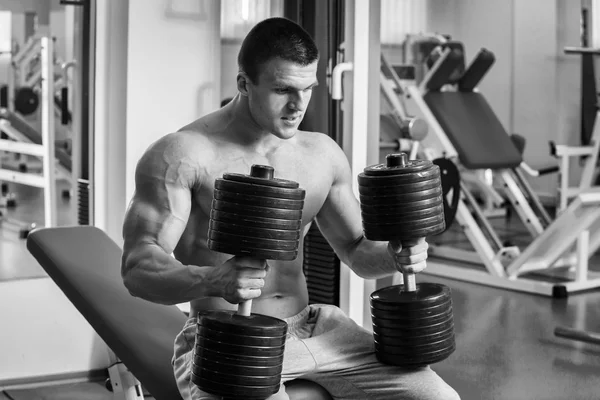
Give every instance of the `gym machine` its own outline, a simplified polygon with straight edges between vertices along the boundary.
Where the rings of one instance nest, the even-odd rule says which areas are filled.
[[[429,252],[437,260],[430,263],[426,273],[483,284],[550,296],[563,297],[567,294],[600,287],[600,275],[588,270],[588,259],[600,246],[600,191],[582,190],[554,221],[544,215],[545,210],[520,169],[523,163],[522,156],[482,94],[475,89],[494,62],[494,54],[483,48],[463,73],[455,73],[464,61],[464,54],[456,48],[445,47],[419,86],[408,86],[408,93],[427,121],[436,143],[433,147],[438,154],[428,153],[428,157],[441,158],[470,170],[492,170],[500,181],[506,196],[533,236],[533,241],[522,250],[515,246],[506,246],[500,239],[464,183],[460,182],[460,197],[457,203],[456,218],[474,250],[463,250],[448,246],[432,244]],[[446,90],[451,76],[455,76],[454,90]]]
[[[0,168],[0,181],[17,183],[42,188],[44,192],[44,205],[45,227],[56,226],[57,207],[56,202],[56,187],[55,182],[58,176],[71,180],[69,171],[61,164],[56,162],[55,143],[54,139],[55,135],[54,85],[53,54],[53,40],[47,36],[42,36],[36,39],[36,44],[40,57],[40,63],[41,83],[40,81],[42,131],[38,136],[38,140],[34,141],[28,135],[33,129],[15,113],[7,109],[0,110],[0,131],[11,139],[0,139],[0,150],[12,153],[34,156],[42,159],[42,175]],[[9,108],[12,102],[8,101]],[[10,98],[10,89],[8,93]]]

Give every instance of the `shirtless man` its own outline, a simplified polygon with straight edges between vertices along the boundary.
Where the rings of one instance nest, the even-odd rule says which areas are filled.
[[[283,382],[300,377],[317,382],[336,399],[416,399],[457,400],[459,395],[429,368],[409,370],[383,365],[375,359],[372,335],[347,317],[339,308],[329,305],[308,305],[308,294],[300,256],[294,261],[269,261],[269,265],[251,259],[212,252],[207,247],[207,233],[215,180],[225,173],[248,174],[252,164],[271,165],[275,170],[275,177],[296,181],[306,193],[302,224],[304,232],[315,222],[340,259],[360,276],[369,279],[388,276],[396,272],[394,257],[416,273],[424,268],[427,242],[404,243],[402,249],[391,249],[386,242],[372,242],[363,237],[359,205],[352,191],[352,177],[346,157],[337,144],[325,134],[298,130],[317,80],[318,51],[312,39],[301,27],[286,19],[272,18],[257,24],[245,39],[238,58],[237,95],[224,107],[155,142],[142,157],[136,169],[134,195],[125,217],[122,268],[124,283],[132,295],[163,304],[191,303],[190,318],[175,341],[173,362],[175,376],[184,399],[213,399],[218,398],[204,393],[190,381],[197,311],[209,309],[237,310],[237,303],[253,298],[252,312],[281,318],[287,322],[289,331],[282,377]],[[269,399],[289,399],[282,384],[281,390]]]

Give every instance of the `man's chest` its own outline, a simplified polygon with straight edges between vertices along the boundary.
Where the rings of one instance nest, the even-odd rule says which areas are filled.
[[[261,197],[265,197],[264,206],[268,206],[271,195],[268,190],[256,190],[249,178],[245,185],[224,185],[223,182],[230,173],[243,181],[249,176],[252,165],[265,165],[274,168],[274,179],[297,182],[300,188],[304,190],[303,219],[306,223],[312,220],[323,204],[326,199],[332,184],[332,174],[326,164],[320,160],[313,159],[309,156],[302,159],[293,156],[283,157],[265,157],[256,156],[240,158],[233,157],[219,165],[211,165],[201,183],[194,191],[194,201],[206,214],[210,214],[213,200],[220,190],[237,191],[238,207],[242,207],[251,201],[253,205],[260,204]],[[272,196],[277,196],[273,191]]]

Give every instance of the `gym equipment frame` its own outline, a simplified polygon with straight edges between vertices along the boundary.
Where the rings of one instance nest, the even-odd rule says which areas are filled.
[[[55,183],[57,163],[55,157],[55,144],[54,139],[55,135],[54,82],[54,73],[52,61],[53,53],[53,42],[50,36],[40,36],[34,45],[39,49],[41,65],[41,124],[42,128],[41,135],[41,144],[32,143],[24,134],[17,129],[6,119],[0,119],[0,130],[14,140],[0,139],[0,150],[19,154],[23,154],[40,157],[42,161],[43,171],[41,175],[21,172],[0,168],[0,181],[8,181],[41,188],[44,190],[44,204],[45,226],[51,227],[56,225],[57,210],[56,199],[56,187]],[[71,180],[71,174],[63,171],[58,172],[59,176],[63,176]],[[2,110],[3,113],[12,113],[8,110]]]
[[[504,246],[470,192],[462,181],[456,219],[476,251],[463,250],[441,245],[430,244],[430,254],[436,259],[429,262],[426,273],[493,286],[549,296],[562,297],[572,293],[600,287],[600,274],[588,270],[588,259],[600,246],[600,190],[579,190],[570,204],[553,221],[549,218],[537,196],[526,181],[521,170],[522,157],[484,97],[474,88],[494,62],[493,53],[482,49],[457,83],[458,91],[441,91],[463,56],[461,52],[448,48],[441,55],[419,86],[407,86],[408,94],[423,114],[435,139],[437,154],[429,153],[429,157],[446,157],[471,170],[490,169],[495,172],[505,191],[507,197],[533,236],[533,242],[522,251],[517,246]]]

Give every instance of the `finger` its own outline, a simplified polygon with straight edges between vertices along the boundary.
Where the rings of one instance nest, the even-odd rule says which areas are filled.
[[[262,294],[261,289],[257,288],[244,288],[246,289],[241,289],[239,293],[240,301],[244,301],[253,299],[258,298]]]
[[[428,243],[424,240],[414,241],[416,240],[412,240],[408,241],[404,241],[402,244],[402,248],[403,247],[401,251],[402,253],[406,253],[407,252],[412,254],[420,252],[427,251],[428,247],[429,247]]]
[[[263,269],[245,268],[243,271],[243,277],[250,279],[263,279],[265,278],[267,274],[267,270]]]
[[[424,261],[422,262],[421,262],[409,265],[401,265],[400,270],[401,268],[401,272],[407,273],[411,273],[415,274],[420,272],[424,270],[426,267],[426,262]]]
[[[250,268],[255,269],[265,269],[267,266],[267,261],[263,259],[258,259],[250,257],[238,257],[240,256],[236,257],[236,265],[240,267]]]
[[[406,265],[410,265],[419,263],[423,262],[427,259],[428,255],[427,252],[419,252],[421,253],[413,254],[400,254],[396,256],[396,260],[399,264]]]

